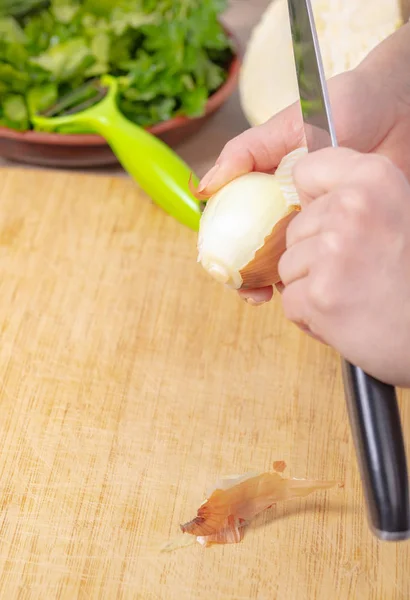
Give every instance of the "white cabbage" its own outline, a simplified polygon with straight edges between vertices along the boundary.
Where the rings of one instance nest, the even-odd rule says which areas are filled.
[[[250,124],[259,125],[281,110],[298,99],[298,90],[294,63],[290,28],[287,5],[287,0],[273,0],[253,31],[246,50],[240,78],[240,96],[243,111]],[[372,49],[397,29],[402,23],[400,7],[400,0],[312,0],[313,8],[326,76],[328,78],[357,66]]]

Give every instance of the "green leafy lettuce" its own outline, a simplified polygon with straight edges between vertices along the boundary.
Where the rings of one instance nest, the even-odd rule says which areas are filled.
[[[203,114],[207,100],[225,81],[232,56],[231,43],[219,21],[219,17],[225,7],[225,0],[95,0],[53,0],[49,3],[32,0],[0,0],[0,125],[22,130],[32,128],[30,115],[46,109],[90,79],[109,73],[119,78],[120,86],[119,107],[129,119],[142,126],[148,126],[180,114],[195,117]]]

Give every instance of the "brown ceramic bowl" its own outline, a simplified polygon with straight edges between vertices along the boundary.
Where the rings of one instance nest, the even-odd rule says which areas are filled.
[[[97,135],[89,135],[46,133],[33,131],[19,132],[8,128],[0,127],[0,157],[9,160],[32,165],[66,168],[81,168],[96,167],[117,164],[117,159],[104,139]],[[209,98],[204,115],[200,118],[176,117],[148,128],[150,132],[171,146],[175,146],[182,141],[196,133],[205,123],[226,101],[236,89],[241,62],[239,56],[237,45],[235,44],[236,54],[230,66],[227,80],[220,89]]]

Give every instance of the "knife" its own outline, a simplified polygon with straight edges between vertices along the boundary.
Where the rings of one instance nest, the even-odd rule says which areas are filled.
[[[342,372],[348,412],[367,508],[367,515],[370,528],[376,537],[382,540],[396,541],[410,539],[410,507],[408,474],[404,442],[396,391],[394,387],[383,383],[366,374],[359,368],[342,359]],[[288,0],[288,4],[294,54],[302,113],[305,129],[307,147],[309,152],[330,146],[337,147],[337,142],[313,12],[310,0]]]

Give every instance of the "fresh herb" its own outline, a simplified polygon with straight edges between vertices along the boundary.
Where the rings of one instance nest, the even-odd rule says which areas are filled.
[[[88,80],[109,73],[119,78],[120,88],[119,107],[129,119],[142,126],[148,126],[180,114],[194,117],[203,115],[207,99],[225,82],[232,57],[231,42],[218,19],[225,7],[225,0],[101,0],[54,0],[47,2],[32,0],[0,0],[0,125],[22,130],[33,127],[30,116],[49,107],[74,92]]]

